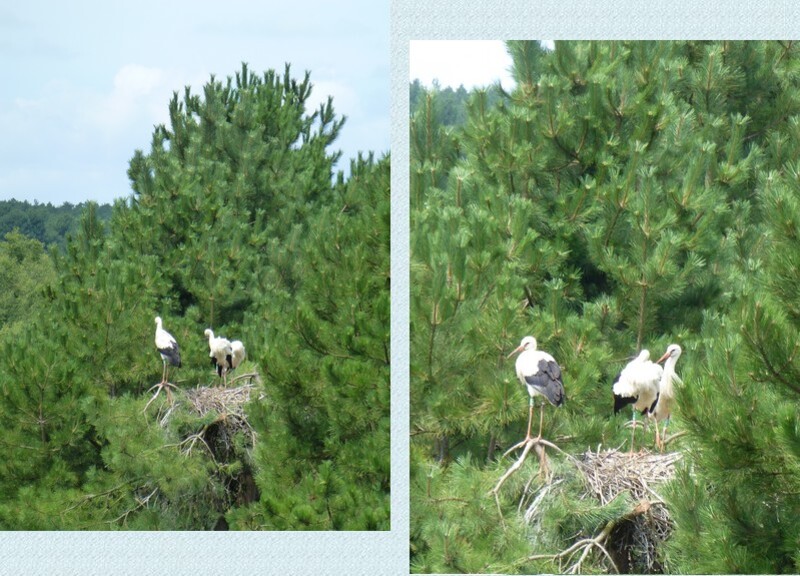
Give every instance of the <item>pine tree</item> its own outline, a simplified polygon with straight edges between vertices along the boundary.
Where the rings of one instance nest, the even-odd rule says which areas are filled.
[[[240,322],[262,280],[257,273],[269,262],[270,241],[274,247],[291,231],[288,224],[305,218],[311,205],[326,195],[337,154],[328,155],[325,148],[335,140],[344,120],[336,118],[330,100],[310,115],[304,112],[312,87],[308,73],[300,83],[291,78],[288,65],[282,77],[271,70],[259,78],[243,65],[241,71],[224,83],[213,78],[205,87],[202,99],[187,89],[181,102],[176,92],[170,103],[170,126],[156,127],[149,155],[137,151],[131,161],[129,173],[135,193],[131,207],[131,223],[121,229],[122,240],[143,254],[154,255],[177,295],[176,310],[180,315],[190,307],[197,307],[199,316],[210,326]]]
[[[348,181],[340,177],[329,198],[323,198],[303,226],[297,225],[279,255],[279,268],[286,272],[272,284],[277,292],[259,310],[262,317],[271,319],[261,364],[264,379],[270,382],[264,401],[250,404],[251,421],[264,433],[254,455],[261,500],[231,519],[240,528],[339,530],[387,529],[389,504],[389,282],[388,270],[389,194],[389,156],[375,161],[371,155],[353,160]]]
[[[676,535],[669,545],[672,565],[681,570],[736,573],[796,573],[800,564],[796,548],[800,526],[795,515],[786,513],[800,505],[795,471],[800,464],[800,437],[796,410],[798,366],[795,359],[800,340],[796,310],[796,285],[800,272],[796,261],[800,190],[791,163],[781,173],[770,172],[758,183],[766,226],[764,246],[755,252],[764,254],[764,264],[750,271],[751,278],[741,280],[741,301],[729,318],[709,318],[704,327],[709,339],[706,364],[682,397],[687,425],[696,447],[691,452],[691,469],[688,464],[670,490],[669,499],[676,518]],[[718,545],[712,552],[707,542],[696,539],[696,533],[710,533]]]

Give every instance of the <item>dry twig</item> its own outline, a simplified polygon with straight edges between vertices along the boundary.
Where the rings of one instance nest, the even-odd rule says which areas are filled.
[[[167,382],[163,382],[155,385],[148,389],[148,392],[156,388],[156,391],[148,402],[143,410],[144,414],[150,405],[158,396],[162,390],[165,390],[168,400],[171,406],[174,401],[171,391],[173,388],[177,390],[177,388],[174,384]]]

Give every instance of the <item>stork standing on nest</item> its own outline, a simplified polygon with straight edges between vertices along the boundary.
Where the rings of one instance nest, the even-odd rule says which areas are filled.
[[[225,338],[221,337],[216,337],[211,329],[206,329],[203,334],[208,338],[210,351],[209,354],[212,364],[215,368],[219,377],[223,379],[225,385],[227,372],[232,366],[232,353],[231,342]]]
[[[673,384],[681,385],[682,381],[675,372],[676,363],[682,352],[681,347],[677,344],[670,344],[662,357],[657,360],[658,365],[666,359],[661,378],[658,399],[652,411],[652,415],[656,420],[656,444],[661,451],[663,451],[666,438],[666,429],[670,419],[674,398],[674,391]],[[664,421],[663,435],[659,435],[659,422]]]
[[[561,377],[561,369],[553,357],[544,351],[537,350],[537,342],[533,336],[527,336],[521,340],[521,344],[506,357],[509,358],[515,354],[521,352],[516,361],[515,367],[518,378],[522,384],[526,386],[529,396],[529,416],[526,437],[524,443],[531,439],[531,427],[535,400],[535,396],[542,396],[551,404],[557,407],[562,405],[564,401],[564,389]],[[537,440],[541,439],[542,435],[544,401],[540,406],[540,425]]]
[[[612,388],[614,396],[614,413],[616,414],[626,405],[633,404],[633,413],[631,447],[633,453],[636,424],[636,412],[640,411],[645,417],[649,417],[656,404],[659,392],[659,385],[663,371],[660,365],[650,360],[650,354],[647,349],[643,349],[636,358],[627,364],[617,377]]]
[[[163,367],[162,378],[160,383],[155,386],[158,388],[157,395],[161,389],[166,387],[168,398],[172,399],[170,389],[173,385],[169,383],[167,377],[168,371],[167,364],[179,367],[181,366],[181,361],[179,345],[175,339],[170,333],[163,329],[161,318],[157,316],[155,319],[156,328],[155,335],[155,345],[162,358]]]
[[[235,340],[230,343],[231,345],[231,362],[230,371],[236,369],[246,357],[246,353],[245,348],[242,342],[238,340]]]

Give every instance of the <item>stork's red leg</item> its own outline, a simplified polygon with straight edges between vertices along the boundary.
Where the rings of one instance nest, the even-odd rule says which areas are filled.
[[[542,437],[543,422],[543,418],[544,402],[540,405],[540,423],[539,432],[537,438],[537,440],[541,439]]]
[[[669,422],[669,417],[664,422],[663,432],[659,441],[658,433],[659,435],[658,422],[656,425],[657,443],[660,451],[663,452],[664,450],[664,443],[666,439],[666,434],[667,426]]]
[[[656,447],[663,451],[661,446],[661,442],[659,430],[659,424],[657,420],[655,422],[655,443]]]
[[[526,436],[526,441],[531,438],[531,428],[533,412],[534,404],[532,396],[529,401],[529,417]]]

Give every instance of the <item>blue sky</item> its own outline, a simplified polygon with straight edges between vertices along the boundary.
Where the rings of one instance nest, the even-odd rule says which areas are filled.
[[[287,61],[298,79],[307,70],[311,71],[313,107],[332,95],[336,112],[348,118],[334,148],[344,152],[337,168],[344,170],[359,151],[388,152],[390,140],[389,71],[389,0],[356,0],[343,4],[320,1],[307,2],[176,0],[113,2],[25,0],[0,6],[0,57],[5,75],[0,87],[0,198],[56,203],[94,200],[103,203],[132,194],[126,172],[129,160],[137,148],[148,152],[154,125],[167,121],[169,98],[189,84],[197,94],[213,72],[221,80],[239,70],[243,61],[258,75],[269,68],[282,71]]]

